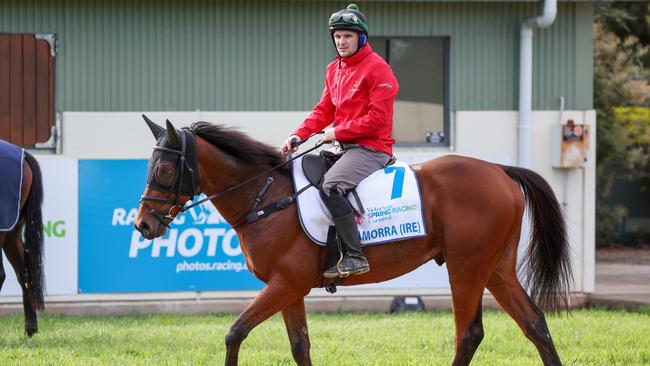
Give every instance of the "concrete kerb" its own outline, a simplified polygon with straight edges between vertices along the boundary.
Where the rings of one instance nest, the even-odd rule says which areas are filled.
[[[80,316],[120,315],[145,314],[203,314],[226,313],[240,314],[254,298],[246,298],[218,299],[209,299],[193,300],[189,299],[167,300],[137,300],[127,301],[123,300],[85,301],[59,301],[47,303],[45,313],[50,314]],[[308,296],[305,300],[306,311],[316,313],[347,312],[389,312],[394,296],[337,296],[323,297]],[[451,310],[452,306],[451,296],[447,295],[420,296],[427,311]],[[0,315],[22,315],[22,303],[18,302],[0,304]],[[572,294],[571,301],[573,308],[580,308],[586,306],[589,302],[586,294]],[[483,299],[483,309],[501,309],[491,295],[486,294]]]
[[[610,309],[614,309],[637,310],[646,306],[650,306],[650,265],[645,264],[625,263],[616,263],[602,262],[596,264],[596,280],[595,293],[590,296],[588,305],[594,307],[602,307]],[[635,255],[636,252],[630,251],[628,255]],[[639,256],[643,257],[645,252],[640,252]]]
[[[611,295],[594,295],[589,297],[587,306],[593,308],[603,308],[613,310],[622,310],[635,311],[646,307],[650,308],[649,297],[650,295],[619,295],[615,296]]]
[[[231,292],[182,292],[158,294],[115,294],[56,296],[46,297],[46,314],[82,315],[155,314],[168,313],[191,314],[228,313],[240,314],[256,295],[256,291],[235,291]],[[650,265],[643,265],[623,263],[596,263],[596,283],[595,294],[573,293],[571,297],[572,308],[597,307],[617,309],[637,310],[642,307],[650,306]],[[389,290],[385,289],[363,290],[342,287],[335,295],[327,294],[323,289],[315,289],[306,299],[306,307],[309,312],[388,312],[394,296],[404,295],[421,297],[427,310],[450,310],[452,306],[449,290],[435,290],[427,292],[420,289],[404,290]],[[9,314],[22,315],[22,296],[4,297],[0,298],[0,316]],[[487,291],[482,302],[485,309],[499,309],[498,305]]]

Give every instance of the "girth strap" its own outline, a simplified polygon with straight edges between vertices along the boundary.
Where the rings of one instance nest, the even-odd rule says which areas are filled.
[[[278,200],[270,204],[265,206],[258,210],[253,210],[237,223],[232,227],[236,230],[242,229],[248,225],[253,223],[274,213],[280,211],[284,209],[294,202],[298,196],[312,186],[311,184],[304,187],[295,193],[291,195]]]

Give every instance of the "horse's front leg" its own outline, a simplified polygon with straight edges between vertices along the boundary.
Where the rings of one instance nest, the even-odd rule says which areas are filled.
[[[311,366],[312,364],[310,357],[310,342],[308,333],[305,309],[304,299],[303,297],[281,310],[282,314],[288,334],[290,342],[292,354],[298,366]]]
[[[284,308],[305,296],[309,290],[304,291],[293,288],[284,280],[277,276],[278,280],[271,280],[252,302],[243,312],[231,327],[225,339],[226,347],[226,355],[225,366],[236,366],[238,363],[238,354],[240,346],[242,342],[253,328]]]

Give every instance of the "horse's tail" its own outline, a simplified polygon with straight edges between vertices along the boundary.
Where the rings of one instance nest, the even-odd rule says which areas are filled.
[[[529,246],[526,252],[522,265],[528,269],[525,278],[525,285],[531,292],[533,300],[543,309],[556,312],[564,308],[569,309],[568,294],[568,287],[573,278],[571,269],[570,252],[564,216],[559,203],[552,189],[542,176],[528,169],[508,166],[504,166],[505,173],[512,179],[520,184],[527,202],[532,223],[532,229]]]
[[[26,281],[33,303],[34,310],[44,310],[44,290],[45,286],[44,275],[43,260],[44,248],[42,211],[43,191],[42,176],[40,167],[36,159],[30,154],[25,151],[25,158],[32,171],[32,182],[29,194],[23,210],[23,217],[25,221],[25,263],[27,277]]]

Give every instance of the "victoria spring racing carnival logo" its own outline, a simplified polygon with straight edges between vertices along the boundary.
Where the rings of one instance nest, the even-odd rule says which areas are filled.
[[[385,187],[390,187],[390,200],[378,200],[367,202],[366,210],[362,217],[357,217],[357,224],[362,224],[364,220],[368,224],[360,229],[361,241],[380,240],[389,240],[401,237],[406,237],[416,235],[422,233],[422,226],[417,217],[419,210],[419,205],[417,200],[407,199],[402,199],[404,195],[404,184],[406,172],[406,168],[402,166],[390,166],[383,169],[385,182],[392,177],[390,184],[383,184],[379,185],[380,189],[385,189]],[[373,197],[374,198],[384,196],[380,194]]]
[[[142,258],[180,258],[184,260],[176,264],[176,272],[195,271],[234,271],[238,272],[246,270],[238,237],[236,233],[214,207],[208,202],[190,209],[184,214],[179,215],[172,223],[164,236],[151,240],[144,239],[138,231],[133,228],[133,223],[137,214],[137,208],[132,208],[127,211],[125,208],[114,208],[112,222],[112,226],[131,226],[131,231],[128,257],[133,259]],[[201,195],[200,199],[205,196]]]
[[[363,218],[365,218],[367,222],[374,224],[391,221],[395,215],[399,215],[407,212],[417,210],[418,206],[413,203],[403,204],[405,203],[394,204],[395,200],[402,198],[404,189],[404,184],[406,171],[404,167],[394,166],[390,166],[383,169],[385,176],[392,176],[392,181],[390,185],[390,200],[387,202],[381,202],[380,206],[369,204],[363,217],[357,217],[357,224],[363,223]]]

